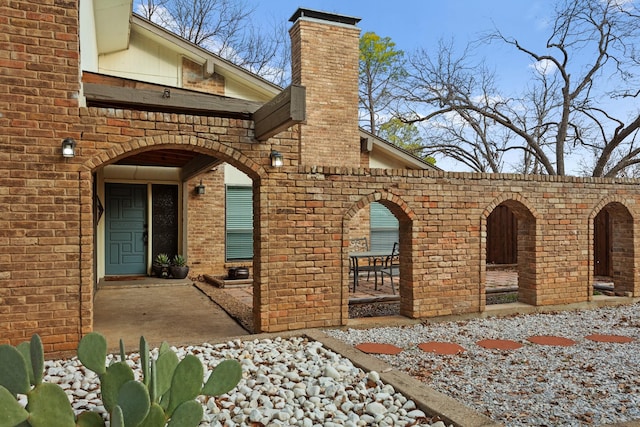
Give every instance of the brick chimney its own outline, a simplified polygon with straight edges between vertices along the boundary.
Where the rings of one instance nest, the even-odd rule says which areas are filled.
[[[359,36],[361,31],[356,25],[361,19],[301,8],[289,19],[294,23],[290,30],[292,57],[292,83],[306,86],[306,123],[301,126],[300,158],[303,165],[360,167],[360,143],[358,119]]]

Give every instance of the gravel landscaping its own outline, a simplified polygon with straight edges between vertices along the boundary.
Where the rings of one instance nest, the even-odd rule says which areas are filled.
[[[326,330],[328,334],[351,345],[367,342],[373,342],[393,344],[405,350],[397,356],[376,356],[391,365],[405,372],[436,390],[446,394],[496,421],[509,426],[554,425],[597,425],[635,420],[640,420],[640,341],[640,304],[592,310],[517,316],[506,318],[477,319],[460,322],[438,323],[426,321],[421,325],[405,327],[339,330]],[[356,304],[349,307],[350,318],[392,315],[398,313],[398,303]],[[422,352],[416,344],[429,341],[443,341],[461,344],[467,351],[457,356],[443,356]],[[577,344],[570,347],[539,346],[525,340],[532,335],[555,335],[577,340]],[[489,350],[479,347],[476,342],[486,338],[515,340],[524,344],[523,348],[509,351]],[[584,338],[592,334],[608,334],[623,335],[635,338],[634,342],[625,344],[593,342]]]
[[[557,426],[597,425],[640,419],[640,304],[626,306],[603,308],[595,310],[514,316],[507,318],[477,319],[466,321],[442,323],[425,323],[413,326],[365,329],[331,330],[325,332],[335,338],[353,345],[365,342],[387,343],[403,348],[403,352],[395,356],[381,355],[377,357],[498,422],[511,426]],[[425,352],[417,348],[417,344],[431,341],[453,342],[462,346],[467,350],[459,355],[445,356]],[[569,347],[543,346],[528,342],[527,338],[535,335],[551,335],[574,339],[578,344]],[[486,350],[475,343],[483,339],[507,339],[522,343],[523,347],[517,350]],[[609,334],[633,337],[632,343],[612,343],[594,342],[584,338],[593,334]]]
[[[640,304],[590,310],[528,315],[438,323],[427,320],[419,325],[362,329],[329,329],[322,332],[349,345],[371,342],[395,345],[403,350],[400,354],[376,356],[393,367],[414,377],[434,389],[506,426],[568,426],[601,425],[640,419]],[[234,358],[242,363],[244,376],[237,388],[218,398],[201,398],[206,413],[202,426],[399,426],[446,426],[442,422],[423,413],[414,402],[381,381],[376,372],[366,372],[354,366],[350,360],[324,347],[318,342],[302,337],[255,339],[249,337],[222,343],[176,348],[180,358],[189,353],[196,354],[203,362],[208,373],[223,358]],[[66,389],[76,410],[105,411],[100,405],[98,380],[93,373],[84,369],[76,359],[46,362],[46,381],[59,383]],[[206,292],[242,323],[248,326],[250,317],[247,309],[220,291]],[[355,305],[349,308],[351,317],[366,317],[397,313],[397,303]],[[440,355],[419,350],[418,344],[432,341],[456,343],[466,350],[458,355]],[[576,341],[575,345],[565,347],[534,344],[526,339],[539,335],[559,336]],[[487,339],[513,340],[524,346],[515,350],[490,350],[479,346],[476,342]],[[594,334],[623,336],[635,339],[629,343],[596,342],[585,338]],[[139,356],[132,352],[129,363],[134,367]]]
[[[377,372],[365,372],[353,365],[350,360],[326,348],[319,342],[300,337],[287,338],[235,340],[220,344],[182,347],[176,348],[180,360],[188,353],[195,354],[203,362],[207,376],[218,363],[226,358],[234,358],[242,364],[244,375],[238,386],[227,394],[214,398],[200,398],[206,414],[200,426],[301,426],[305,427],[336,426],[425,426],[444,427],[445,424],[429,417],[417,407],[415,403],[382,382]],[[86,369],[75,359],[46,362],[45,381],[59,384],[67,393],[76,412],[88,410],[96,411],[104,415],[105,411],[99,398],[99,383],[96,375]],[[127,360],[139,377],[138,353],[132,353]],[[26,404],[24,396],[21,403]]]

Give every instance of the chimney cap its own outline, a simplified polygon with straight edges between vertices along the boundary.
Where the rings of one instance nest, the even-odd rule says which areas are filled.
[[[298,8],[296,12],[293,14],[289,20],[291,22],[295,22],[300,18],[305,17],[332,22],[351,25],[355,25],[360,22],[361,18],[347,16],[316,10],[304,8]]]

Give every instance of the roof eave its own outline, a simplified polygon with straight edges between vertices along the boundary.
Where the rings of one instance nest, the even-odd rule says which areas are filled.
[[[206,69],[209,74],[215,72],[227,78],[245,83],[254,89],[268,96],[274,96],[282,91],[281,87],[262,78],[239,66],[234,64],[191,42],[163,28],[149,20],[134,13],[132,15],[132,24],[156,41],[161,44],[172,48],[188,58],[200,64],[206,64]]]

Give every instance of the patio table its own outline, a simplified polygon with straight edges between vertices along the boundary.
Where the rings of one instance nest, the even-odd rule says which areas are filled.
[[[349,252],[349,256],[352,262],[354,275],[353,280],[353,287],[354,293],[357,287],[359,272],[359,260],[365,258],[369,260],[369,265],[373,261],[374,274],[377,281],[377,273],[375,269],[378,262],[380,262],[380,266],[381,268],[385,258],[391,255],[391,251],[359,251],[357,252]]]

